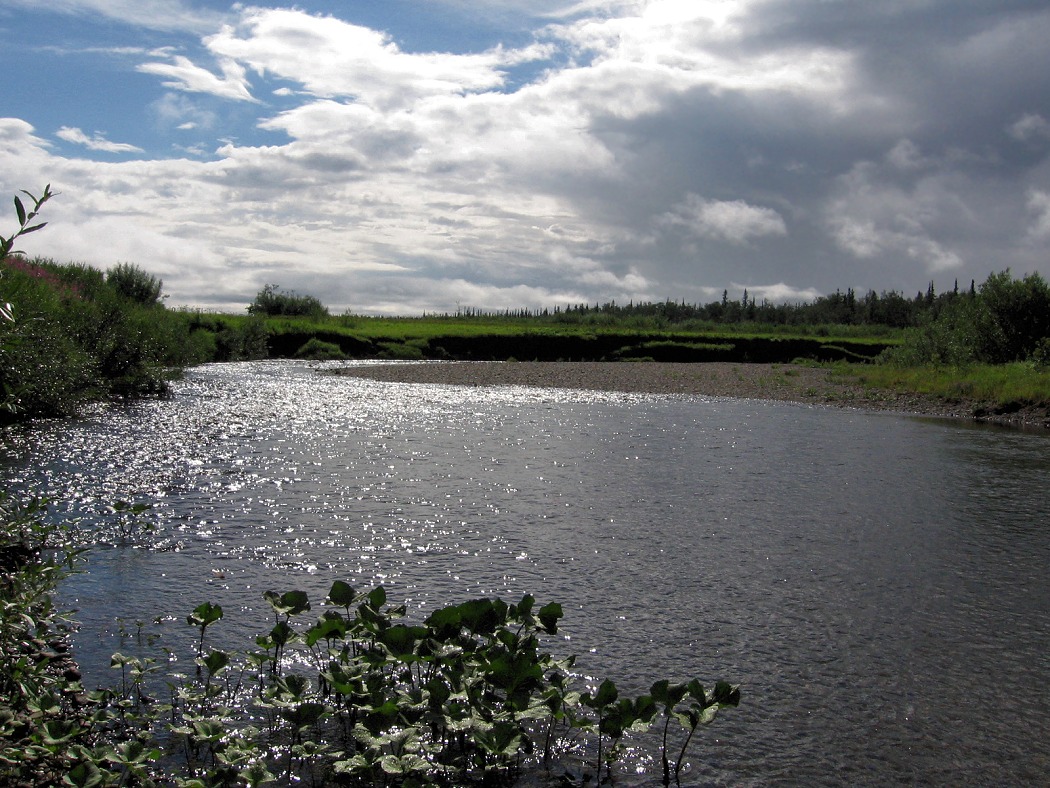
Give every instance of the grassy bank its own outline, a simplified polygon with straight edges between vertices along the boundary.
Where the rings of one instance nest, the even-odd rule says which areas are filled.
[[[785,362],[800,358],[822,361],[844,360],[869,361],[896,342],[893,331],[866,332],[850,326],[820,326],[791,330],[787,327],[744,323],[731,326],[700,324],[662,328],[627,320],[601,323],[565,322],[542,318],[377,318],[344,316],[317,318],[263,317],[201,314],[195,316],[196,326],[215,335],[241,335],[255,327],[265,333],[266,353],[270,357],[387,359],[392,360],[516,360],[636,361],[641,360],[696,362],[714,361]]]
[[[947,403],[964,403],[977,416],[1015,413],[1024,410],[1050,412],[1050,367],[1023,363],[1012,363],[1000,365],[970,365],[963,367],[935,366],[902,367],[887,365],[851,365],[837,367],[836,374],[839,378],[855,380],[862,385],[900,394],[916,394],[937,398]]]

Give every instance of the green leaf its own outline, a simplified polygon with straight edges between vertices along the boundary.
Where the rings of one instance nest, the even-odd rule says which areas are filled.
[[[284,646],[291,640],[295,633],[289,625],[284,621],[280,621],[275,625],[270,634],[271,642],[278,646]]]
[[[101,771],[94,763],[88,762],[82,762],[71,768],[63,778],[63,784],[77,788],[95,788],[103,784],[103,775]]]
[[[386,755],[380,761],[380,766],[385,773],[392,775],[397,775],[404,774],[406,770],[400,759],[393,755]]]
[[[277,614],[284,615],[295,615],[310,610],[310,604],[307,593],[301,591],[293,590],[280,595],[273,591],[264,592],[263,596]]]
[[[606,679],[600,685],[597,693],[592,700],[590,705],[594,708],[602,708],[616,701],[618,697],[618,691],[613,681]]]
[[[333,584],[329,593],[329,599],[333,604],[345,607],[352,605],[355,599],[355,593],[353,588],[346,582],[337,580]]]
[[[193,626],[205,627],[219,620],[223,617],[223,611],[221,606],[213,604],[209,602],[205,602],[198,606],[193,611],[187,618],[187,623]]]
[[[428,636],[429,630],[425,627],[401,625],[395,625],[386,629],[379,634],[377,639],[388,649],[392,656],[402,658],[414,654],[416,644]]]
[[[308,647],[312,647],[320,640],[331,640],[345,638],[348,626],[346,621],[341,614],[336,611],[329,610],[325,612],[315,625],[306,631],[304,641]]]
[[[25,209],[20,198],[16,195],[14,198],[14,202],[20,226],[24,226],[27,220]]]
[[[280,711],[281,716],[287,721],[298,728],[306,727],[315,724],[326,713],[327,709],[323,703],[313,702],[306,702],[291,708],[285,708]]]
[[[385,604],[387,600],[387,595],[385,590],[382,586],[378,586],[368,593],[367,597],[370,605],[377,610]]]
[[[507,757],[513,757],[523,745],[524,737],[520,727],[508,721],[498,721],[488,731],[480,730],[475,733],[475,740],[484,750],[492,754]]]
[[[240,776],[247,781],[250,788],[255,788],[265,783],[274,781],[277,777],[269,771],[264,763],[260,762],[252,763],[247,769],[240,771]]]
[[[220,740],[225,733],[225,729],[223,725],[219,720],[213,719],[204,719],[192,723],[193,732],[196,738],[203,741],[216,742]]]
[[[47,221],[39,224],[28,227],[21,230],[19,234],[23,235],[40,230],[47,225]]]
[[[210,675],[214,675],[230,664],[230,658],[227,653],[216,650],[210,653],[207,657],[203,659],[204,666],[208,669]]]
[[[727,682],[719,681],[716,685],[713,698],[718,704],[732,706],[739,706],[741,695],[740,690],[738,685],[732,685]]]
[[[457,606],[450,606],[433,611],[425,620],[425,624],[433,630],[438,638],[444,639],[457,635],[461,627],[461,616]]]
[[[564,616],[562,606],[558,603],[550,603],[542,607],[538,612],[538,617],[544,632],[552,635],[557,633],[557,621]]]

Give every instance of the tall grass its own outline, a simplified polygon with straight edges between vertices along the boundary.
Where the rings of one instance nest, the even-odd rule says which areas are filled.
[[[941,398],[947,401],[972,401],[996,407],[1021,406],[1050,406],[1050,367],[1021,363],[1000,365],[971,365],[963,367],[935,366],[898,367],[886,365],[866,366],[851,366],[847,372],[865,385],[902,392],[912,392]]]

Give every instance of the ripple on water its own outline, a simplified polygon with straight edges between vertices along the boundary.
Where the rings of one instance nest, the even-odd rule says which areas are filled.
[[[564,604],[567,613],[561,648],[580,654],[583,671],[640,693],[653,678],[726,678],[743,684],[743,705],[705,731],[690,778],[698,784],[1020,783],[1044,780],[1050,753],[1043,736],[1050,706],[1050,607],[1047,588],[1050,442],[1040,436],[872,414],[768,403],[540,389],[399,385],[317,374],[317,365],[263,362],[202,367],[188,372],[171,399],[101,409],[76,422],[47,426],[8,445],[6,479],[55,498],[91,526],[113,500],[149,500],[160,539],[180,550],[160,552],[117,546],[96,549],[63,591],[83,622],[77,645],[88,678],[104,682],[120,615],[126,622],[170,614],[166,635],[176,649],[190,640],[178,623],[204,599],[224,605],[223,631],[235,642],[254,635],[268,619],[262,591],[300,588],[320,598],[337,578],[361,587],[382,583],[415,612],[472,596],[532,594]]]

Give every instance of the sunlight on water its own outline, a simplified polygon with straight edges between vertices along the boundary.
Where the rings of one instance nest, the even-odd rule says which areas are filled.
[[[184,654],[194,635],[180,622],[197,603],[211,600],[227,609],[222,629],[234,643],[256,635],[270,618],[262,591],[301,589],[320,599],[337,578],[362,588],[380,583],[417,613],[475,596],[532,594],[566,605],[565,633],[555,647],[581,655],[582,670],[639,693],[655,678],[729,680],[743,684],[743,704],[704,735],[691,778],[702,784],[931,782],[973,784],[1041,781],[1050,768],[1050,747],[1041,736],[1050,706],[1050,602],[1047,588],[1050,446],[1047,437],[891,416],[768,403],[536,389],[398,385],[318,374],[323,365],[263,362],[202,367],[189,372],[169,400],[106,408],[74,424],[55,424],[9,443],[6,479],[51,497],[112,543],[97,547],[63,591],[83,625],[76,645],[88,682],[107,682],[108,655],[119,646],[118,630],[163,615],[166,643]],[[157,551],[121,545],[105,507],[118,500],[151,502]],[[997,709],[975,723],[975,708]]]

